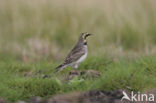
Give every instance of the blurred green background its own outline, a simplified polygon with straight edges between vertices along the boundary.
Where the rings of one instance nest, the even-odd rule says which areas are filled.
[[[10,56],[14,56],[21,60],[27,61],[28,60],[39,60],[43,59],[50,60],[62,60],[76,42],[81,32],[87,32],[95,34],[94,37],[89,38],[88,42],[89,46],[89,55],[101,55],[107,53],[111,55],[129,55],[133,56],[140,55],[150,55],[156,53],[156,5],[155,7],[156,1],[154,0],[85,0],[81,1],[75,0],[0,0],[0,56],[3,57]]]

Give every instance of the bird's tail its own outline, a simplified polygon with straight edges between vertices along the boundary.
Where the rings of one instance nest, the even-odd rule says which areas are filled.
[[[55,74],[60,71],[64,69],[66,66],[65,64],[63,64],[59,65],[56,69]]]

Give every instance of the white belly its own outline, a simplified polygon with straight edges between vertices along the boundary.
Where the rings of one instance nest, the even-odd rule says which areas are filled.
[[[76,63],[79,64],[85,60],[87,56],[88,53],[87,46],[83,47],[85,48],[85,52],[87,52],[81,57],[80,58]]]
[[[76,62],[79,64],[85,60],[87,56],[87,53],[86,53]]]

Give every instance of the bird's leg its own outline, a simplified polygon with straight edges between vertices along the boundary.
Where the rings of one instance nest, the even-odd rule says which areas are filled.
[[[74,64],[76,65],[73,65],[73,67],[75,70],[75,72],[77,72],[78,64]]]
[[[77,69],[78,67],[78,65],[76,64],[72,66],[74,67],[73,68]]]

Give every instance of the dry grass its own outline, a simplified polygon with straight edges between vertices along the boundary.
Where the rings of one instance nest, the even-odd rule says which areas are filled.
[[[65,1],[61,0],[13,0],[0,0],[0,52],[10,53],[18,55],[28,55],[34,58],[38,58],[38,54],[42,57],[50,57],[56,59],[63,58],[61,57],[56,57],[56,55],[63,55],[67,53],[69,48],[71,48],[77,39],[78,35],[82,32],[87,31],[95,34],[96,35],[89,40],[89,48],[91,52],[91,55],[95,55],[98,53],[102,54],[107,51],[112,54],[122,54],[128,52],[143,54],[155,54],[156,52],[155,43],[156,45],[156,5],[155,7],[156,1],[154,0],[116,0],[86,0],[84,1],[68,0]],[[96,53],[94,50],[96,47]]]

